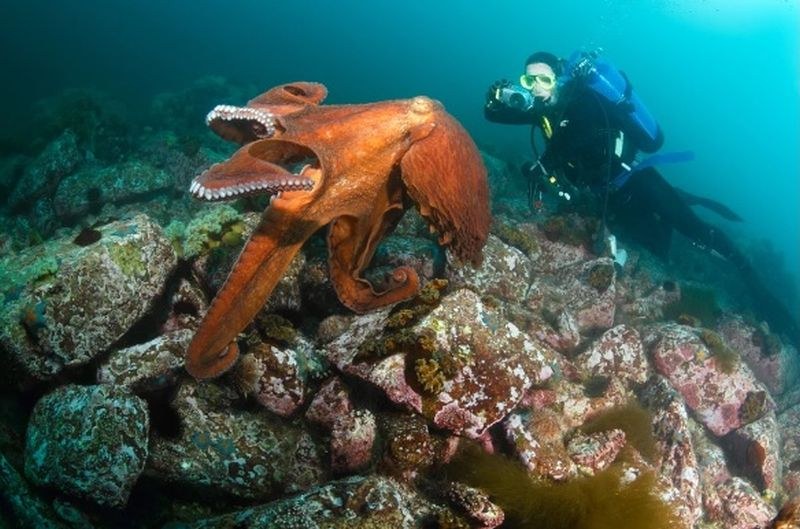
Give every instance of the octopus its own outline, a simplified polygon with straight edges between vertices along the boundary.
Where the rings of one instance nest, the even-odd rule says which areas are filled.
[[[217,135],[242,146],[228,159],[212,166],[194,179],[189,190],[195,197],[209,201],[231,200],[254,194],[269,194],[269,204],[203,319],[187,350],[186,370],[197,379],[215,378],[231,367],[238,356],[237,337],[255,317],[306,240],[322,227],[328,226],[327,239],[331,283],[340,301],[355,313],[364,313],[409,299],[420,290],[420,278],[414,269],[403,265],[390,272],[385,289],[377,291],[362,275],[382,238],[393,229],[408,207],[415,205],[442,246],[447,247],[456,260],[479,266],[491,223],[486,170],[477,147],[462,126],[438,102],[426,97],[361,104],[322,105],[328,91],[321,83],[297,82],[274,87],[242,106],[218,105],[207,115],[207,123]]]

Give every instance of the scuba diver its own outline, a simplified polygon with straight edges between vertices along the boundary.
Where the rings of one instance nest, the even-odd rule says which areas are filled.
[[[522,171],[529,179],[529,200],[539,197],[544,190],[564,201],[594,201],[602,211],[602,243],[618,264],[624,264],[625,253],[616,249],[616,240],[606,226],[607,220],[613,220],[616,227],[666,261],[673,230],[677,230],[698,246],[724,258],[736,268],[748,286],[757,314],[769,322],[774,332],[785,333],[796,345],[800,345],[800,331],[797,323],[789,312],[763,285],[747,259],[720,230],[700,219],[690,207],[696,205],[703,206],[730,220],[741,220],[736,214],[720,203],[679,190],[668,183],[656,169],[657,165],[686,161],[693,157],[691,152],[657,153],[644,158],[642,153],[656,153],[665,140],[660,127],[638,97],[625,75],[597,52],[577,52],[565,61],[548,52],[539,51],[527,58],[518,86],[504,80],[494,83],[487,92],[484,115],[491,122],[532,125],[531,140],[536,161],[523,163]],[[545,148],[540,156],[535,142],[537,129],[544,138]]]

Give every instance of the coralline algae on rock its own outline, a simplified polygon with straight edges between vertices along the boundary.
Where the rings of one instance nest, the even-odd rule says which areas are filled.
[[[325,484],[300,495],[232,513],[187,524],[170,524],[164,529],[227,529],[234,527],[245,529],[275,528],[300,529],[334,529],[371,528],[414,529],[426,526],[443,514],[453,512],[431,502],[410,488],[388,478],[377,476],[353,476]],[[462,525],[453,524],[449,527],[465,527],[465,521],[461,519]]]
[[[225,493],[248,499],[272,497],[282,493],[300,492],[325,480],[326,474],[320,456],[320,448],[310,434],[294,425],[282,421],[268,414],[238,409],[233,404],[236,397],[233,391],[213,384],[184,383],[172,403],[181,419],[182,428],[179,436],[168,438],[154,434],[151,443],[151,454],[146,472],[161,481],[192,487],[209,494]]]
[[[511,412],[531,385],[542,383],[553,374],[553,352],[483,305],[476,293],[462,289],[443,297],[442,302],[411,329],[416,335],[431,334],[430,357],[413,358],[430,351],[402,352],[377,360],[358,357],[359,344],[372,340],[388,320],[388,312],[378,312],[358,318],[347,332],[328,345],[327,354],[330,361],[342,370],[372,383],[381,388],[393,402],[408,406],[429,419],[437,426],[468,437],[477,438],[484,434],[486,430]],[[443,377],[441,385],[426,384],[426,380],[418,380],[420,369],[411,377],[406,376],[418,364],[416,360],[425,360],[424,366],[437,365]]]
[[[146,403],[138,397],[106,386],[80,386],[69,385],[60,388],[42,398],[34,408],[27,431],[25,453],[25,474],[36,485],[51,486],[67,494],[108,506],[121,507],[126,504],[132,488],[144,467],[148,451],[147,444],[149,421]]]
[[[749,402],[753,401],[753,395],[763,395],[762,413],[775,408],[774,402],[746,365],[738,363],[732,373],[725,373],[693,328],[669,324],[653,328],[657,337],[652,347],[652,357],[657,371],[666,377],[674,388],[681,393],[687,405],[701,422],[715,435],[722,436],[757,418],[748,416]]]
[[[97,229],[102,233],[100,241],[85,247],[74,244],[71,237],[52,241],[0,262],[0,270],[13,277],[15,270],[37,269],[42,272],[23,276],[14,283],[3,285],[5,297],[0,317],[0,343],[11,358],[13,365],[22,369],[25,375],[42,380],[48,380],[66,367],[83,364],[93,359],[117,340],[149,309],[151,304],[161,293],[167,277],[177,263],[176,255],[159,227],[142,214],[132,219],[113,222]]]

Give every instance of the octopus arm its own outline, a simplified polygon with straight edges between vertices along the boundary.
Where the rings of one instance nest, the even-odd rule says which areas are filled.
[[[228,278],[209,308],[187,351],[186,370],[197,379],[212,378],[222,373],[232,366],[238,353],[235,343],[237,336],[255,317],[303,244],[320,226],[314,222],[294,222],[269,208],[257,228],[245,246]]]
[[[294,180],[300,178],[288,171],[280,165],[253,155],[250,151],[250,146],[246,146],[239,149],[229,160],[212,166],[196,178],[192,187],[192,193],[209,200],[226,198],[245,193],[260,192],[267,193],[279,191],[279,187],[283,181],[289,179]]]
[[[329,264],[332,283],[341,302],[355,312],[363,313],[411,298],[419,291],[420,282],[417,274],[412,267],[402,266],[392,271],[386,290],[376,291],[370,282],[360,276],[372,258],[378,244],[394,227],[404,212],[402,204],[403,194],[398,182],[390,178],[380,196],[374,198],[373,206],[368,214],[340,216],[331,223],[328,236]]]
[[[481,251],[487,239],[491,221],[489,205],[489,194],[486,171],[479,152],[469,135],[457,121],[441,109],[436,113],[431,130],[418,134],[422,137],[413,142],[401,161],[402,178],[412,199],[418,204],[420,212],[440,233],[440,244],[448,246],[458,258],[479,265],[482,259]]]

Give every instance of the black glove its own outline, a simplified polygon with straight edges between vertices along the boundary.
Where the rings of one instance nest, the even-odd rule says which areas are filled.
[[[573,64],[570,72],[573,78],[578,79],[584,79],[586,78],[595,71],[595,67],[594,60],[603,53],[603,48],[598,48],[588,52],[582,52],[579,60],[578,60]]]
[[[511,82],[505,79],[495,81],[487,90],[486,97],[486,106],[491,107],[499,103],[496,96],[498,90],[511,86]]]
[[[574,65],[571,72],[573,79],[585,79],[591,74],[594,69],[594,63],[591,56],[587,54],[583,54],[580,60],[577,61]]]

